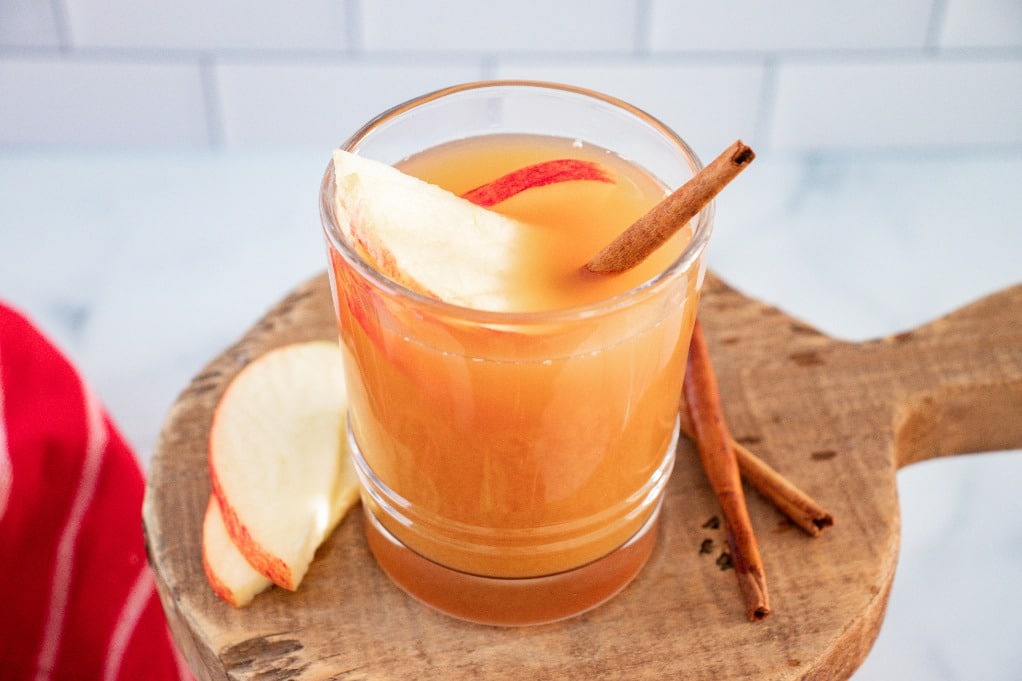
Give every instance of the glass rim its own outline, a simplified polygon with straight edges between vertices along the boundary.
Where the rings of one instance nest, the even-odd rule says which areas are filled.
[[[496,311],[467,307],[435,298],[403,285],[380,271],[363,257],[341,234],[334,217],[334,167],[331,159],[325,169],[320,190],[320,212],[324,230],[331,246],[337,249],[349,264],[381,290],[398,295],[445,317],[456,317],[468,322],[506,325],[559,322],[595,317],[614,312],[646,299],[683,271],[688,270],[706,248],[712,231],[715,202],[711,200],[697,216],[690,241],[674,261],[654,276],[631,288],[604,299],[583,305],[535,311]],[[407,100],[388,109],[368,121],[337,148],[357,154],[359,145],[384,124],[424,105],[449,96],[483,90],[512,89],[560,92],[609,105],[625,112],[655,131],[678,148],[694,175],[703,168],[702,162],[686,141],[660,120],[641,109],[618,98],[583,87],[539,80],[496,79],[467,82],[442,88]]]

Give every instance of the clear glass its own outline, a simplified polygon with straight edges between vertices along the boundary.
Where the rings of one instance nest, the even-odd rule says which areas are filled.
[[[349,393],[351,445],[362,484],[367,538],[379,564],[399,586],[428,605],[460,618],[491,624],[529,624],[562,619],[590,609],[616,594],[639,572],[653,548],[662,496],[672,469],[678,431],[677,412],[686,355],[704,270],[704,253],[712,227],[712,204],[693,222],[690,243],[666,269],[639,286],[592,305],[542,312],[499,313],[454,306],[414,292],[380,274],[344,237],[334,218],[334,178],[331,164],[321,185],[321,209]],[[392,164],[451,140],[511,133],[538,134],[579,140],[608,149],[654,176],[665,187],[676,188],[700,169],[700,161],[682,139],[651,116],[623,102],[583,89],[550,83],[497,81],[462,85],[423,96],[381,114],[342,145],[348,151]]]

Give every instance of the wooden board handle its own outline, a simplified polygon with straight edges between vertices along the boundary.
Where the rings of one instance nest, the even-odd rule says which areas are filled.
[[[700,308],[725,393],[729,396],[726,408],[735,412],[733,425],[737,439],[772,443],[774,451],[810,445],[820,457],[838,449],[872,457],[868,465],[893,465],[896,469],[918,461],[944,456],[1022,447],[1022,284],[997,292],[910,331],[863,343],[839,342],[801,321],[745,295],[714,278],[707,285]]]
[[[896,463],[899,468],[915,462],[937,457],[1022,447],[1022,284],[989,296],[914,330],[856,346],[857,362],[873,370],[881,369],[887,378],[894,430]],[[856,380],[855,374],[848,374],[847,379]]]

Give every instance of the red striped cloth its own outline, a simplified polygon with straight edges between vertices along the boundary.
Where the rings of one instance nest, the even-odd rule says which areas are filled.
[[[172,641],[145,555],[140,521],[144,481],[137,460],[75,368],[25,317],[0,303],[0,680],[160,680],[184,681],[191,678]]]

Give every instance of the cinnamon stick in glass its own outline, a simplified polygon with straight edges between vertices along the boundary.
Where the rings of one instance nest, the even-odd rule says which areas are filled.
[[[709,483],[716,495],[727,524],[733,564],[745,605],[746,615],[752,621],[761,620],[770,613],[770,608],[764,568],[747,508],[736,455],[731,444],[732,440],[724,418],[719,390],[701,325],[697,318],[693,330],[683,388],[691,419],[701,462]]]
[[[763,566],[747,509],[736,454],[723,415],[718,387],[700,324],[697,318],[690,343],[684,391],[703,468],[720,504],[727,526],[732,558],[749,619],[754,621],[766,617],[770,611]],[[618,273],[636,266],[699,213],[715,196],[755,158],[753,150],[739,140],[624,231],[585,265],[586,269],[598,273]]]
[[[603,273],[614,273],[628,270],[641,262],[694,217],[733,179],[755,158],[754,150],[738,140],[688,181],[634,223],[588,262],[585,267],[592,272]]]

